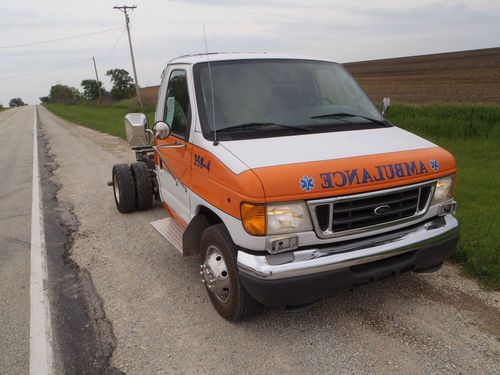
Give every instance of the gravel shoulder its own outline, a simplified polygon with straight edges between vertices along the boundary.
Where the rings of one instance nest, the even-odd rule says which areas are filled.
[[[291,313],[278,309],[265,309],[253,320],[237,324],[228,323],[218,316],[211,306],[198,274],[198,259],[182,258],[175,249],[160,236],[149,223],[166,215],[158,204],[153,210],[124,215],[116,210],[111,189],[105,183],[110,180],[112,164],[133,160],[133,154],[123,140],[66,122],[39,107],[41,123],[58,167],[54,172],[62,185],[57,195],[57,199],[71,205],[79,223],[70,254],[73,261],[90,274],[116,338],[116,348],[110,360],[113,366],[129,374],[156,373],[220,373],[224,374],[269,373],[301,374],[306,373],[473,373],[494,374],[500,372],[500,293],[481,290],[475,281],[462,276],[457,265],[446,264],[441,271],[430,275],[406,274],[399,277],[338,294],[301,313]]]

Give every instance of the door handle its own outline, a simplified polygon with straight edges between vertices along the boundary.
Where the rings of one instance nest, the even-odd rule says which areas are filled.
[[[181,148],[187,146],[185,145],[187,144],[176,141],[176,142],[169,144],[162,145],[158,146],[156,146],[156,148],[161,149],[177,148]]]

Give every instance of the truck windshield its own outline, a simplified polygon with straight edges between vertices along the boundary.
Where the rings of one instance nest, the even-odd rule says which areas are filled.
[[[351,76],[338,64],[318,61],[279,59],[241,60],[215,61],[210,63],[212,85],[207,63],[199,63],[194,66],[194,76],[198,106],[204,136],[209,139],[213,139],[214,128],[217,130],[217,138],[223,140],[256,138],[309,133],[354,130],[390,126],[384,119],[365,93]],[[211,87],[213,85],[213,104]]]

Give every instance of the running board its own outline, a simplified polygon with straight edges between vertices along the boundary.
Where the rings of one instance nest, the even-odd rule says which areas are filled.
[[[183,239],[182,241],[184,230],[173,218],[169,217],[151,222],[151,225],[166,239],[183,255]]]

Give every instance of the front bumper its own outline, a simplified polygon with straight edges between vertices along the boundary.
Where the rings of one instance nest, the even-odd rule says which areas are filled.
[[[359,285],[407,271],[423,271],[439,267],[454,249],[458,241],[458,221],[451,215],[446,215],[411,227],[381,235],[328,247],[303,249],[279,254],[255,255],[239,250],[237,260],[240,279],[244,287],[253,298],[266,305],[278,306],[308,303],[324,297],[339,289]]]

